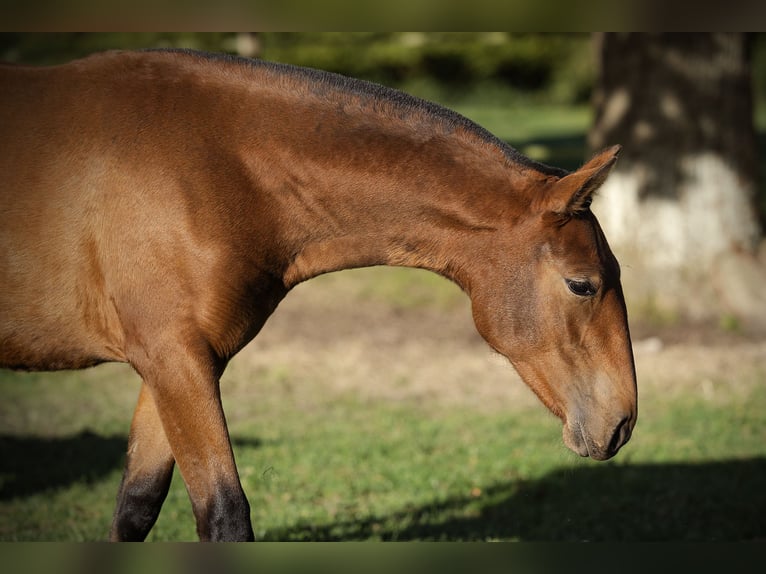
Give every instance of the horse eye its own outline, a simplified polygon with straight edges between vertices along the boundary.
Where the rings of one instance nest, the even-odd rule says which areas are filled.
[[[589,281],[584,281],[567,279],[566,283],[570,291],[574,294],[581,297],[591,297],[595,295],[598,289]]]

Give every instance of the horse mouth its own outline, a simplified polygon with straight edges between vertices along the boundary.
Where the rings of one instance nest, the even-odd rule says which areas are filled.
[[[613,431],[610,439],[603,446],[598,444],[585,429],[582,423],[578,421],[571,425],[567,423],[564,424],[563,433],[564,444],[571,450],[582,457],[588,457],[598,461],[611,459],[630,438],[632,428],[629,417],[624,417]]]
[[[576,423],[572,426],[566,423],[565,422],[563,429],[563,439],[566,446],[581,457],[590,457],[590,452],[587,441],[585,438],[581,423]]]

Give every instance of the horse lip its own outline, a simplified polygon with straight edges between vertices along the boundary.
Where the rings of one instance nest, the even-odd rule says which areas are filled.
[[[592,459],[598,461],[603,461],[607,460],[617,453],[610,453],[602,449],[591,449],[588,445],[589,454]]]
[[[582,457],[589,457],[597,461],[604,461],[613,457],[619,448],[611,452],[607,449],[599,447],[590,439],[581,422],[579,421],[570,426],[565,425],[564,435],[565,443],[572,451]]]
[[[591,455],[590,448],[583,429],[581,423],[577,422],[571,426],[565,423],[564,428],[564,441],[567,447],[582,457],[587,457]]]
[[[582,426],[578,425],[578,429],[581,434],[580,436],[587,454],[581,454],[581,456],[588,456],[596,461],[604,461],[609,459],[616,455],[620,447],[613,449],[609,447],[604,448],[597,445],[593,440],[589,440],[589,438]]]

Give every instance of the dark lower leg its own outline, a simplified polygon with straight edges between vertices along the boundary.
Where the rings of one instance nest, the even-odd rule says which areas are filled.
[[[255,539],[250,520],[250,507],[241,486],[238,484],[229,486],[219,485],[218,489],[205,508],[195,508],[195,514],[197,518],[197,530],[200,540],[211,541],[251,541]]]
[[[171,462],[167,471],[159,472],[152,476],[136,477],[130,477],[127,468],[123,477],[117,499],[117,503],[113,520],[110,538],[114,541],[143,541],[155,523],[167,494],[171,482],[173,466]]]
[[[155,523],[171,483],[174,460],[162,427],[152,397],[143,384],[131,427],[126,465],[117,497],[117,502],[110,535],[112,541],[143,541]]]

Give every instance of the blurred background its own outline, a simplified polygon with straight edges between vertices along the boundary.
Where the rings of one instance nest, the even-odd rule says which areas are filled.
[[[639,378],[640,416],[633,439],[613,461],[599,465],[575,458],[561,446],[559,423],[537,402],[505,361],[490,353],[473,329],[467,299],[455,286],[429,273],[402,269],[364,269],[330,274],[295,288],[258,337],[232,363],[223,378],[224,400],[245,489],[250,498],[257,537],[274,540],[420,539],[525,540],[762,540],[766,535],[766,336],[766,34],[722,34],[334,33],[110,33],[0,34],[0,60],[47,66],[108,49],[178,47],[217,51],[319,68],[389,85],[457,110],[536,160],[574,170],[598,149],[618,143],[624,151],[593,207],[622,266]],[[100,540],[107,531],[138,379],[127,366],[106,365],[90,371],[56,374],[0,373],[0,540]],[[193,522],[181,481],[177,477],[152,539],[194,539]]]

